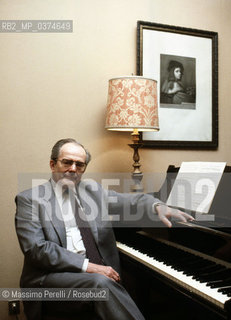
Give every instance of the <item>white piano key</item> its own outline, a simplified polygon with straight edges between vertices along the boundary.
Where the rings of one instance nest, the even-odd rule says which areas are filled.
[[[183,274],[183,272],[175,270],[170,266],[165,265],[164,263],[156,260],[152,257],[149,257],[148,255],[128,246],[125,244],[117,242],[117,246],[120,251],[140,262],[164,276],[165,276],[188,290],[200,296],[221,308],[224,309],[224,303],[230,299],[227,295],[217,291],[219,289],[214,289],[207,286],[206,287],[206,283],[201,283],[190,276]]]

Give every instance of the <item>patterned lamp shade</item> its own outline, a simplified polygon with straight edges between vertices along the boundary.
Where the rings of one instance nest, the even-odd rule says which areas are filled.
[[[158,115],[157,92],[157,81],[137,76],[131,76],[129,77],[122,77],[109,80],[107,111],[106,122],[105,128],[109,130],[116,130],[133,131],[133,129],[137,129],[139,131],[155,131],[159,130]]]

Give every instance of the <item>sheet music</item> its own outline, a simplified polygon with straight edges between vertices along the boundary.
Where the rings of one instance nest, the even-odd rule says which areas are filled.
[[[180,169],[175,180],[167,201],[167,205],[180,208],[188,209],[198,213],[207,214],[208,212],[215,194],[226,165],[226,162],[182,162]]]

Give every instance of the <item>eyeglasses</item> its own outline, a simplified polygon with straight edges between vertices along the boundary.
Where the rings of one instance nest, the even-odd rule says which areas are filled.
[[[58,161],[62,163],[62,164],[65,168],[69,168],[69,167],[73,166],[74,163],[76,167],[76,169],[80,172],[84,172],[87,166],[87,164],[80,161],[76,161],[69,159],[63,159],[61,160],[56,160]]]

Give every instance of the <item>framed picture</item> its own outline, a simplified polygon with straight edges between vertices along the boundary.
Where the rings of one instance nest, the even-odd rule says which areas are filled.
[[[159,132],[144,132],[141,139],[144,147],[185,148],[193,148],[216,149],[218,146],[218,34],[214,32],[185,28],[141,21],[137,21],[137,74],[157,80],[158,85],[159,115]]]

